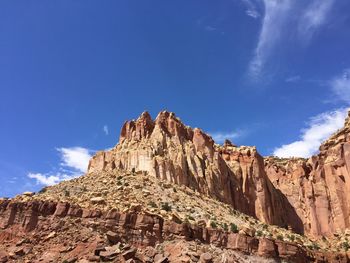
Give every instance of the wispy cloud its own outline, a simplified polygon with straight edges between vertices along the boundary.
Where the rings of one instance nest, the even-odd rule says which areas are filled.
[[[298,27],[299,33],[304,41],[309,41],[312,37],[316,30],[321,26],[326,23],[327,20],[332,7],[335,1],[333,0],[326,0],[318,1],[320,0],[315,0],[310,2],[308,6],[304,10],[301,16]]]
[[[88,149],[81,147],[73,147],[69,148],[56,148],[60,155],[61,163],[59,164],[60,172],[36,173],[31,172],[26,175],[32,179],[36,179],[37,184],[48,185],[52,185],[64,180],[72,179],[81,175],[86,171],[91,155],[90,151]]]
[[[274,150],[273,155],[281,157],[302,157],[306,158],[311,156],[317,152],[320,145],[325,140],[336,131],[344,125],[344,121],[347,115],[348,108],[342,108],[333,111],[327,112],[321,114],[311,118],[308,122],[305,128],[301,130],[300,139],[296,141],[289,144],[284,145]]]
[[[214,132],[210,133],[210,134],[215,142],[218,143],[223,143],[226,139],[233,140],[238,138],[242,136],[242,132],[238,131],[233,131],[235,132]]]
[[[103,130],[105,134],[105,135],[109,135],[109,129],[107,125],[105,125],[103,126]]]
[[[248,73],[250,80],[258,80],[264,75],[267,62],[269,62],[271,56],[275,53],[276,47],[282,45],[288,39],[290,35],[299,35],[299,41],[303,44],[308,44],[318,29],[325,25],[329,18],[330,18],[331,10],[336,0],[314,0],[302,2],[299,2],[291,0],[255,0],[255,3],[263,2],[265,12],[262,17],[262,25],[255,50],[252,58],[249,64]],[[254,6],[253,2],[242,0],[245,3],[250,3]]]
[[[289,12],[291,9],[291,0],[264,0],[265,9],[265,13],[263,19],[262,26],[259,37],[256,49],[255,48],[254,56],[251,61],[249,67],[249,76],[254,79],[257,79],[261,74],[265,63],[267,59],[270,55],[273,49],[279,40],[281,36],[282,28],[287,20]]]
[[[246,14],[251,17],[255,19],[259,18],[261,15],[259,11],[258,10],[257,3],[253,1],[249,0],[241,0],[242,2],[246,7]]]
[[[347,70],[344,70],[343,74],[336,77],[331,80],[330,83],[332,90],[337,97],[339,101],[345,101],[345,102],[350,104],[350,69],[345,69]]]
[[[299,82],[297,81],[301,80],[301,77],[298,75],[294,76],[292,76],[285,79],[285,82],[292,83]]]

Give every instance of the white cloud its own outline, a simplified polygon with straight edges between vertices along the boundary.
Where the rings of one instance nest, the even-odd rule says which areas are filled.
[[[30,173],[27,175],[29,178],[36,179],[38,184],[47,185],[52,185],[57,183],[61,180],[59,176],[51,175],[47,175],[39,173]]]
[[[86,172],[87,167],[91,156],[88,149],[80,147],[74,147],[70,148],[57,148],[57,150],[61,153],[61,157],[62,161],[61,165],[67,167],[72,168],[78,171],[83,173]]]
[[[91,155],[89,150],[85,148],[79,147],[73,147],[69,148],[57,148],[57,150],[60,154],[61,162],[59,166],[60,170],[64,171],[64,173],[60,172],[40,173],[29,173],[27,176],[32,179],[36,179],[37,184],[48,185],[52,185],[57,183],[63,180],[68,180],[77,177],[81,175],[86,171]]]
[[[105,135],[109,135],[109,129],[107,125],[105,125],[103,126],[103,130],[105,134]]]
[[[210,134],[215,142],[218,143],[222,143],[227,139],[231,140],[236,139],[241,136],[241,132],[212,132],[214,133],[210,133]]]
[[[306,158],[311,156],[317,152],[320,145],[325,140],[344,125],[344,121],[347,115],[348,109],[342,108],[337,110],[323,113],[312,118],[310,120],[307,125],[307,128],[301,130],[300,140],[294,142],[289,144],[284,145],[274,150],[273,155],[281,157],[302,157]]]
[[[303,39],[308,41],[313,35],[316,30],[326,22],[331,9],[334,3],[334,0],[323,0],[321,1],[317,0],[313,0],[305,9],[300,18],[298,27],[299,33]]]
[[[259,77],[262,72],[263,67],[268,57],[281,36],[282,28],[288,18],[288,14],[291,9],[291,0],[264,0],[265,9],[265,13],[263,18],[262,27],[259,37],[256,49],[255,48],[254,56],[250,63],[249,68],[249,76],[255,79]]]
[[[346,69],[342,75],[336,77],[332,80],[331,80],[330,84],[333,92],[335,93],[339,100],[346,101],[344,102],[350,103],[350,69]]]

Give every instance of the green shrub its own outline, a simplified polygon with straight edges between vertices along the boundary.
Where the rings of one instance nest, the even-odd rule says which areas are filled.
[[[157,206],[155,202],[153,201],[151,201],[147,204],[150,206],[154,208],[157,208]]]
[[[350,247],[349,243],[347,242],[349,241],[344,241],[342,244],[343,249],[346,251],[348,251]]]
[[[190,215],[189,215],[186,217],[190,220],[195,221],[195,219]]]
[[[215,221],[211,221],[210,226],[213,228],[217,228],[217,223]]]
[[[236,224],[232,223],[231,222],[230,227],[231,232],[236,233],[238,233],[238,228]]]
[[[259,237],[263,235],[262,231],[258,230],[257,230],[255,235]]]
[[[46,187],[42,188],[39,192],[41,195],[41,193],[45,193],[47,191],[48,187]]]
[[[223,229],[224,231],[228,231],[228,227],[227,223],[223,223]]]
[[[279,240],[283,240],[283,236],[280,234],[279,234],[275,237]]]
[[[166,202],[161,204],[161,209],[167,211],[168,212],[172,210],[172,208],[169,204],[169,203]]]
[[[307,246],[309,249],[314,250],[319,250],[320,248],[318,244],[316,243],[312,243],[312,244]]]
[[[70,192],[66,189],[64,189],[63,192],[65,197],[69,197],[70,196]]]

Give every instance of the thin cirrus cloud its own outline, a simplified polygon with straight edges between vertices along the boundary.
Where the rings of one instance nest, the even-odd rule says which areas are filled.
[[[264,69],[270,58],[272,56],[276,46],[281,44],[288,35],[297,33],[301,42],[307,44],[311,40],[315,33],[321,26],[325,25],[330,16],[332,8],[334,4],[335,0],[322,0],[324,1],[314,0],[300,3],[290,0],[256,0],[256,2],[263,2],[264,10],[264,14],[262,17],[262,25],[256,46],[248,68],[248,74],[251,80],[258,80],[264,74]]]
[[[344,70],[343,74],[336,77],[331,80],[330,83],[333,93],[334,93],[339,101],[343,101],[349,104],[350,104],[350,68]]]
[[[251,17],[255,19],[259,18],[261,15],[258,9],[258,6],[256,2],[252,0],[241,0],[244,5],[245,5],[246,9],[246,14]]]
[[[105,135],[109,135],[109,129],[107,125],[105,125],[103,126],[103,130],[105,134]]]
[[[64,180],[68,180],[79,176],[86,172],[91,155],[91,150],[81,147],[73,147],[69,148],[58,148],[56,149],[60,155],[61,163],[59,164],[60,172],[38,173],[34,173],[30,172],[27,176],[32,179],[35,179],[37,184],[48,186],[48,185],[52,185]]]
[[[301,157],[306,158],[311,156],[317,152],[320,145],[325,140],[336,131],[342,127],[343,127],[346,116],[349,109],[345,108],[341,108],[336,110],[328,112],[323,113],[311,118],[307,123],[306,128],[302,129],[300,139],[296,141],[289,144],[284,145],[274,150],[273,155],[283,158],[294,157]]]
[[[305,10],[301,17],[299,21],[298,30],[300,35],[304,40],[309,41],[312,37],[315,31],[321,26],[326,23],[330,12],[334,3],[334,0],[324,0],[320,1],[312,1]]]
[[[281,37],[282,29],[283,26],[286,22],[292,5],[290,0],[264,0],[263,3],[264,3],[265,11],[262,21],[262,27],[259,36],[256,48],[255,47],[254,55],[249,65],[249,75],[254,79],[258,78],[262,72],[263,67],[267,59],[271,53],[274,47],[278,42]]]

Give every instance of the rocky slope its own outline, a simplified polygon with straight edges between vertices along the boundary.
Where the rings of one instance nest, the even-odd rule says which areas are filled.
[[[254,147],[241,146],[237,147],[227,140],[224,145],[216,145],[211,137],[198,128],[193,129],[183,124],[172,112],[160,112],[154,121],[145,111],[137,120],[129,121],[123,125],[118,144],[111,150],[98,152],[90,161],[86,175],[45,188],[37,194],[25,193],[9,200],[0,198],[0,262],[92,262],[96,261],[127,262],[277,262],[283,260],[290,262],[349,262],[349,236],[349,183],[350,159],[349,155],[350,123],[349,117],[344,127],[322,145],[319,154],[308,159],[279,159],[275,157],[262,158]]]
[[[304,249],[293,244],[279,240],[275,241],[264,238],[258,239],[243,233],[231,233],[219,229],[199,227],[186,223],[165,220],[161,217],[153,214],[143,214],[132,212],[119,212],[115,209],[102,211],[98,209],[86,209],[67,203],[58,203],[45,201],[17,202],[5,200],[0,202],[1,228],[6,230],[0,232],[0,262],[77,262],[94,262],[98,261],[129,262],[268,262],[274,262],[263,257],[276,258],[282,258],[299,262],[303,262],[316,259],[320,260],[336,258],[331,254],[327,254],[327,259],[320,253],[309,253]],[[339,259],[346,259],[346,255],[338,254]],[[248,256],[253,253],[258,256]]]
[[[342,234],[350,225],[349,219],[350,213],[350,111],[349,116],[346,120],[344,127],[332,136],[320,146],[320,153],[308,159],[282,159],[270,157],[265,159],[265,169],[269,178],[274,185],[288,200],[303,223],[303,228],[305,232],[315,236],[330,236],[335,233]]]
[[[145,171],[151,176],[176,184],[186,186],[212,198],[215,198],[230,205],[235,209],[252,216],[266,223],[288,227],[302,234],[302,224],[296,214],[283,195],[279,193],[271,183],[265,172],[263,159],[257,152],[255,147],[236,147],[228,142],[222,146],[214,144],[213,139],[198,128],[193,129],[184,125],[174,113],[166,112],[160,112],[154,121],[148,113],[144,112],[137,120],[129,121],[124,124],[121,132],[119,144],[111,150],[98,152],[90,161],[88,172],[121,170],[128,171]]]

